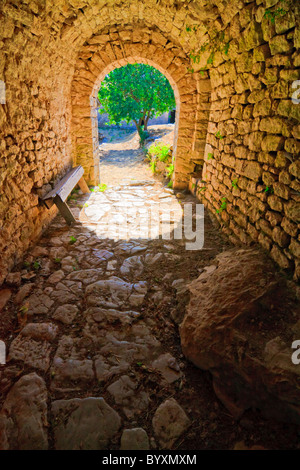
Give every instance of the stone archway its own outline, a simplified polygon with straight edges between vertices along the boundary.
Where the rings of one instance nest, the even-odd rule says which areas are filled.
[[[96,81],[91,94],[90,98],[92,126],[93,152],[93,166],[95,170],[95,176],[98,180],[97,172],[99,163],[99,144],[97,112],[97,95],[102,81],[107,74],[116,68],[121,67],[129,63],[144,63],[153,66],[166,76],[174,92],[178,117],[180,114],[180,95],[177,84],[172,78],[172,76],[154,61],[145,59],[142,57],[127,57],[111,64],[104,69]],[[173,152],[174,159],[176,163],[176,148],[178,135],[179,119],[176,119],[175,126]]]
[[[109,35],[100,35],[94,36],[87,42],[78,58],[72,84],[72,128],[73,162],[84,166],[86,178],[90,184],[97,184],[99,179],[98,131],[97,116],[97,95],[101,82],[107,73],[118,67],[136,62],[149,64],[156,68],[166,76],[174,91],[176,102],[177,114],[173,155],[175,161],[174,182],[174,188],[186,188],[195,165],[192,159],[193,151],[197,153],[197,160],[204,160],[204,150],[208,119],[209,105],[202,113],[202,126],[206,127],[202,133],[198,130],[199,120],[199,104],[205,101],[209,104],[209,79],[205,78],[200,81],[198,75],[191,74],[188,70],[189,60],[185,53],[161,34],[153,30],[133,30],[120,30],[115,36],[113,41]]]

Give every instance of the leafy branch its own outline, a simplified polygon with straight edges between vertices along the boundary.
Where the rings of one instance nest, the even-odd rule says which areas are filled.
[[[214,58],[217,51],[223,52],[227,57],[229,50],[230,46],[230,42],[228,40],[225,44],[224,41],[225,35],[224,30],[220,32],[216,33],[214,38],[208,40],[200,47],[197,52],[194,48],[190,54],[190,58],[193,63],[199,64],[201,59],[201,55],[207,50],[211,51],[206,64],[208,66],[213,64]],[[187,26],[185,31],[189,32],[196,31],[195,26],[194,28]],[[188,71],[194,72],[194,69],[189,67]],[[201,69],[202,75],[206,69]]]

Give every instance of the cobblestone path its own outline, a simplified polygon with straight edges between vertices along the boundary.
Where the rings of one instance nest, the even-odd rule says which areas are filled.
[[[187,282],[196,278],[218,253],[229,247],[209,218],[205,216],[205,243],[202,250],[187,252],[184,239],[173,240],[173,230],[180,222],[184,203],[197,204],[191,195],[175,195],[173,191],[154,179],[130,180],[126,178],[103,192],[95,191],[87,195],[73,194],[70,204],[77,223],[70,229],[59,215],[24,260],[8,277],[3,318],[7,318],[6,341],[8,351],[7,364],[0,367],[1,410],[0,415],[0,449],[195,449],[232,448],[240,441],[258,442],[257,429],[268,430],[267,423],[248,420],[244,428],[236,424],[214,394],[209,375],[193,367],[181,354],[178,329],[188,297]],[[159,216],[163,221],[161,226],[164,238],[156,236]],[[171,209],[171,238],[167,239],[168,216]]]

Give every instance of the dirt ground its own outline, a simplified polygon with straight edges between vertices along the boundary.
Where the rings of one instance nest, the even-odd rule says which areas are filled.
[[[137,131],[133,128],[101,127],[99,131],[103,139],[100,145],[100,183],[110,186],[117,185],[122,181],[147,180],[152,180],[152,173],[150,167],[145,164],[145,151],[139,146],[139,137]],[[145,143],[144,147],[145,149],[155,142],[163,142],[169,145],[173,145],[174,135],[174,124],[161,125],[149,126],[148,131],[150,136]]]

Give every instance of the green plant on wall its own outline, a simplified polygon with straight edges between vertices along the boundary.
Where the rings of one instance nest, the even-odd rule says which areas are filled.
[[[219,209],[216,210],[216,213],[219,214],[224,210],[226,209],[227,205],[227,199],[228,198],[225,197],[221,198],[222,203]]]
[[[205,187],[200,187],[202,188],[197,188],[197,191],[201,193],[204,193],[207,188]]]
[[[223,52],[227,56],[229,52],[230,45],[229,41],[224,42],[225,38],[225,34],[224,31],[219,31],[221,32],[214,31],[211,38],[202,44],[198,50],[193,49],[190,54],[190,58],[193,63],[199,64],[202,54],[209,49],[210,53],[206,65],[208,66],[213,65],[214,60],[216,52]],[[197,27],[186,26],[186,32],[188,33],[197,32]],[[194,68],[190,67],[188,69],[189,72],[194,72]],[[203,75],[205,69],[201,69],[200,71]]]
[[[167,168],[168,173],[167,176],[169,178],[171,178],[174,172],[174,165],[172,164],[170,164]]]
[[[208,159],[208,161],[214,158],[214,157],[213,153],[208,153],[207,161]]]
[[[277,9],[273,11],[269,9],[268,9],[265,11],[264,18],[267,18],[273,25],[275,22],[275,18],[281,16],[283,16],[288,12],[282,8],[277,8]]]
[[[237,185],[238,179],[239,178],[235,178],[231,183],[233,188],[236,189],[238,189]]]
[[[225,137],[220,133],[220,132],[219,130],[215,135],[215,137],[221,140]]]
[[[265,190],[263,191],[268,194],[272,194],[274,193],[274,189],[272,187],[266,186]]]

